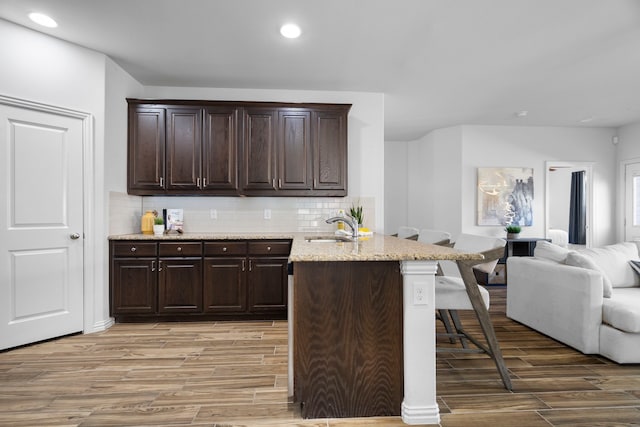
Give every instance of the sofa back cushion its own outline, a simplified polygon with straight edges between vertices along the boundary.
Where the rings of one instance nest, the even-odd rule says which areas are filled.
[[[611,282],[613,288],[622,287],[629,287],[640,286],[640,278],[634,271],[629,262],[631,260],[635,260],[639,258],[638,247],[635,243],[629,242],[625,242],[598,248],[593,248],[581,250],[580,253],[591,258],[594,262],[604,273]]]
[[[581,253],[574,251],[570,251],[566,258],[566,265],[584,268],[587,269],[597,271],[601,274],[603,281],[603,298],[611,298],[612,292],[612,283],[606,274],[595,262],[592,258]]]
[[[534,256],[537,258],[541,258],[550,260],[561,263],[565,263],[566,258],[570,251],[568,249],[552,243],[545,240],[536,241],[536,245],[534,249]]]

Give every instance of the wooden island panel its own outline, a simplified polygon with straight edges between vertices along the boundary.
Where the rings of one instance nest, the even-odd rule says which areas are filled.
[[[301,404],[303,418],[332,418],[400,415],[403,396],[403,337],[402,278],[398,261],[356,261],[352,262],[298,262],[294,266],[294,399]]]

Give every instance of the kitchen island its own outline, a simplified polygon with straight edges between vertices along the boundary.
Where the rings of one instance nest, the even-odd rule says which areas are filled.
[[[289,311],[289,371],[290,391],[306,418],[355,417],[401,415],[406,424],[439,424],[439,414],[435,385],[435,334],[434,281],[438,260],[457,260],[482,259],[482,255],[463,253],[450,248],[422,244],[414,241],[376,234],[353,241],[331,242],[331,235],[322,236],[312,233],[189,233],[158,236],[135,234],[110,236],[112,297],[110,310],[119,309],[122,316],[130,315],[128,310],[135,310],[136,320],[147,319],[141,309],[150,311],[149,320],[165,314],[176,320],[208,318],[216,310],[215,318],[239,311],[251,314],[252,307],[265,315],[285,306]],[[226,304],[214,303],[215,297],[207,298],[206,286],[213,286],[211,295],[216,296],[221,275],[214,269],[210,274],[182,266],[183,258],[192,258],[192,265],[217,266],[216,258],[245,254],[245,246],[254,248],[258,260],[269,259],[270,266],[275,258],[283,257],[284,266],[272,269],[274,280],[272,294],[233,292],[224,293],[238,298],[225,297]],[[166,274],[169,264],[162,258],[165,251],[170,251],[166,261],[176,260],[180,269],[192,273],[176,275],[176,282],[191,284],[191,293],[183,287],[162,286],[164,278],[158,277],[158,286],[144,286],[145,278]],[[117,281],[127,277],[130,283],[141,288],[140,292],[123,291],[133,302],[119,306]],[[278,297],[282,281],[286,290],[286,256],[294,268],[293,280],[289,280],[289,296]],[[268,305],[251,303],[253,294],[278,296],[266,298]],[[235,270],[240,278],[246,273],[244,258],[240,257]],[[264,288],[264,278],[272,275],[258,274],[256,289]],[[174,296],[175,304],[160,304],[163,295]],[[129,260],[135,252],[135,258],[150,258],[143,263],[136,260],[129,269]],[[206,291],[197,291],[198,277],[202,277]],[[250,301],[245,309],[236,300]],[[247,258],[247,270],[251,270],[251,258]],[[190,254],[190,246],[200,249]],[[311,236],[326,238],[312,241]],[[243,248],[236,255],[236,245]]]
[[[298,237],[294,239],[289,259],[294,265],[293,288],[290,297],[290,343],[292,350],[293,399],[300,404],[303,418],[361,417],[401,415],[406,424],[438,424],[440,420],[435,387],[435,338],[434,281],[438,260],[459,260],[482,259],[482,255],[462,253],[453,249],[382,235],[374,235],[349,242],[320,242]]]

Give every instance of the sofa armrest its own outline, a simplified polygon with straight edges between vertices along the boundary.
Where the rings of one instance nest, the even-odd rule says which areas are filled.
[[[603,290],[603,280],[600,272],[566,265],[532,257],[508,257],[507,262],[507,316],[555,339],[586,353],[599,353],[599,331],[602,320]]]

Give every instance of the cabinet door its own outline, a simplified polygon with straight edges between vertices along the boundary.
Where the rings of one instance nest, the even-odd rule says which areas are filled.
[[[243,146],[243,159],[242,184],[243,190],[265,190],[252,193],[255,194],[263,194],[275,191],[276,181],[276,146],[275,142],[277,114],[277,109],[271,108],[250,107],[244,109],[243,120],[244,125]]]
[[[158,313],[198,313],[202,312],[202,258],[160,258],[159,262],[158,295]]]
[[[202,110],[198,108],[168,108],[167,113],[167,183],[166,188],[171,191],[199,190],[201,184],[201,152],[202,130]]]
[[[128,190],[130,194],[150,194],[164,191],[165,161],[165,110],[161,108],[151,108],[131,105],[129,109],[128,158]]]
[[[287,305],[287,258],[274,258],[250,257],[249,262],[248,284],[249,310],[251,312],[274,311],[285,312]]]
[[[237,160],[237,153],[238,131],[237,127],[238,117],[238,110],[233,107],[206,107],[204,114],[204,137],[202,151],[203,155],[202,162],[202,190],[227,190],[231,193],[237,193],[238,187]]]
[[[157,262],[155,258],[117,258],[112,260],[111,277],[111,314],[152,314],[156,312],[156,277]]]
[[[335,111],[314,111],[313,141],[314,149],[314,190],[345,190],[341,195],[346,195],[347,185],[347,112]]]
[[[247,262],[245,257],[208,257],[203,261],[205,262],[203,283],[204,303],[204,311],[207,313],[244,313],[247,307],[246,298],[246,275],[245,271]]]
[[[312,158],[310,124],[311,120],[311,112],[303,109],[287,109],[279,110],[278,125],[278,163],[277,167],[278,179],[277,187],[282,190],[293,189],[307,190],[311,189],[311,176]]]

